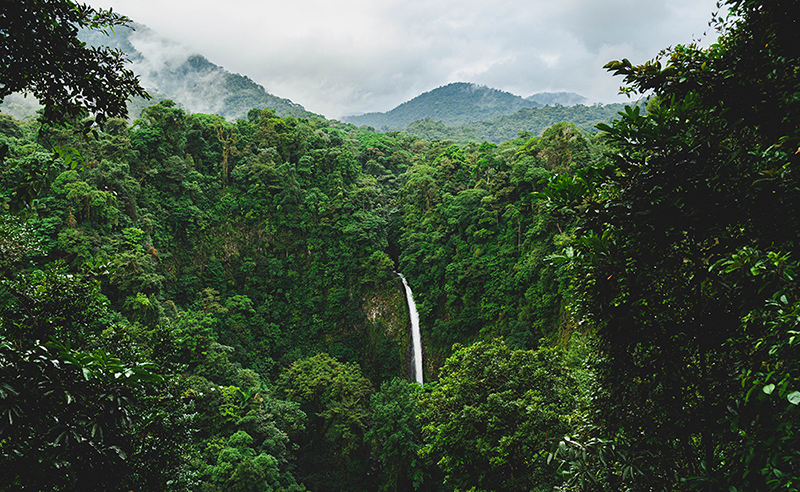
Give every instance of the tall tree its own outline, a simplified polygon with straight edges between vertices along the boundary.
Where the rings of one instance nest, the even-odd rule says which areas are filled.
[[[314,490],[327,490],[332,491],[357,489],[367,489],[370,478],[367,474],[368,462],[368,451],[364,443],[364,436],[368,426],[370,396],[373,390],[370,381],[363,376],[357,364],[341,363],[327,354],[321,353],[314,356],[296,361],[282,374],[277,387],[289,399],[300,403],[302,409],[309,417],[306,434],[300,437],[301,447],[298,462],[300,480]]]
[[[112,30],[116,26],[127,26],[131,20],[110,10],[98,9],[68,0],[22,0],[4,3],[0,18],[0,31],[2,38],[0,45],[0,78],[3,82],[0,92],[0,101],[13,92],[31,92],[43,105],[45,122],[69,121],[87,111],[101,118],[127,115],[126,103],[129,96],[147,96],[133,72],[125,67],[127,59],[121,51],[108,48],[91,48],[77,38],[80,29]]]
[[[435,457],[446,475],[445,482],[459,490],[491,490],[526,491],[553,487],[555,467],[545,462],[550,439],[561,435],[567,429],[565,417],[576,409],[578,398],[576,385],[560,354],[555,349],[541,349],[537,351],[511,350],[501,339],[487,342],[479,342],[464,348],[457,345],[453,354],[441,369],[440,378],[433,391],[421,399],[423,428],[428,443],[421,453]]]
[[[102,123],[109,117],[127,115],[127,101],[131,96],[149,97],[133,72],[124,67],[128,60],[121,51],[108,48],[89,47],[77,38],[80,29],[111,30],[116,26],[128,25],[131,20],[110,10],[97,9],[68,0],[21,0],[4,2],[0,17],[0,103],[8,95],[17,92],[32,93],[44,107],[42,119],[45,124],[74,124],[79,118],[88,114],[95,115],[95,122]],[[25,179],[17,187],[9,205],[13,212],[23,210],[54,177],[53,173],[44,173],[34,168],[25,168]],[[78,152],[73,148],[55,147],[69,164],[73,157],[79,157]],[[4,161],[9,148],[5,144],[0,147],[0,164]],[[78,130],[86,133],[94,122],[88,121],[79,125]]]
[[[608,63],[608,69],[625,77],[628,91],[655,95],[647,114],[629,107],[613,125],[600,125],[614,151],[608,164],[571,178],[555,177],[551,181],[550,199],[577,202],[582,222],[577,237],[565,256],[572,260],[577,312],[596,325],[605,355],[596,402],[598,423],[607,436],[627,444],[627,458],[636,463],[636,472],[624,478],[636,489],[764,490],[796,487],[800,478],[796,457],[799,394],[796,375],[797,353],[792,344],[797,320],[785,314],[798,310],[800,300],[789,254],[796,250],[800,208],[796,167],[800,164],[799,78],[800,46],[792,1],[729,1],[730,17],[717,23],[722,37],[707,50],[691,45],[664,51],[665,65],[660,59],[636,66],[625,60]],[[771,448],[754,444],[760,441],[775,443]],[[571,200],[582,193],[584,202]]]

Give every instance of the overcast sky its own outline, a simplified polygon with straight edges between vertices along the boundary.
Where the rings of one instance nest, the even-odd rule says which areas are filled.
[[[586,96],[589,102],[612,102],[626,100],[617,94],[621,79],[610,76],[601,66],[613,59],[629,58],[634,63],[650,60],[663,48],[700,39],[705,46],[715,39],[707,24],[716,8],[716,0],[289,0],[86,0],[95,7],[111,8],[204,56],[232,72],[247,75],[275,95],[289,99],[330,118],[373,111],[386,111],[419,94],[452,82],[473,82],[524,96],[543,91],[570,91]]]

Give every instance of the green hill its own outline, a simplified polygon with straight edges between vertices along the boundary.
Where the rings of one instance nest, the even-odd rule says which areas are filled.
[[[572,92],[539,92],[541,93],[536,93],[524,99],[537,103],[542,106],[547,105],[555,106],[556,105],[571,106],[581,104],[585,104],[588,98]]]
[[[203,56],[162,38],[144,25],[134,24],[135,29],[120,28],[110,37],[97,32],[81,32],[81,39],[92,45],[107,45],[121,50],[127,54],[133,63],[133,70],[156,100],[170,98],[187,110],[197,113],[217,114],[229,120],[246,117],[247,111],[253,108],[271,108],[280,116],[310,117],[315,115],[309,112],[301,105],[268,93],[265,88],[246,76],[232,73],[213,63]],[[129,108],[131,118],[137,118],[142,109],[153,102],[133,101]]]
[[[420,95],[385,113],[369,113],[357,116],[344,117],[343,121],[359,126],[370,126],[377,128],[402,129],[414,121],[429,118],[454,126],[470,122],[484,120],[507,114],[511,114],[523,108],[541,107],[541,104],[504,91],[474,84],[461,82],[446,85]]]
[[[422,119],[409,124],[405,131],[410,134],[429,140],[449,140],[462,144],[472,141],[477,142],[485,141],[499,143],[516,138],[522,131],[539,136],[549,126],[562,121],[569,121],[585,131],[592,133],[596,132],[595,125],[610,122],[624,108],[625,104],[615,103],[605,105],[547,106],[540,108],[524,108],[513,114],[500,116],[487,120],[468,123],[456,126],[448,126],[431,118]]]

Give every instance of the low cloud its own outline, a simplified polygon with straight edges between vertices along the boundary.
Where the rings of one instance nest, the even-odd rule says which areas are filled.
[[[716,0],[563,0],[559,2],[540,0],[517,0],[491,4],[482,0],[386,0],[346,0],[338,2],[311,0],[277,3],[254,0],[202,1],[106,0],[98,6],[110,7],[203,55],[229,71],[247,75],[277,96],[287,97],[313,111],[332,117],[375,111],[385,111],[425,91],[455,81],[469,81],[526,96],[540,91],[570,91],[585,95],[590,102],[621,101],[616,91],[622,80],[612,78],[601,66],[611,59],[625,57],[639,63],[653,58],[661,49],[701,38],[716,7]]]
[[[155,88],[159,91],[168,95],[195,113],[218,114],[223,108],[228,92],[225,87],[224,71],[211,67],[199,70],[187,70],[187,64],[191,57],[200,54],[187,46],[167,39],[150,29],[138,27],[129,37],[130,44],[141,56],[133,57],[132,69],[138,74],[142,85],[147,88]]]

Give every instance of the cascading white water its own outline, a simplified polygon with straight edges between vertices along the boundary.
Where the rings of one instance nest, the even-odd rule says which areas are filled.
[[[406,296],[412,328],[413,361],[414,373],[415,378],[418,383],[423,384],[422,358],[421,337],[419,323],[419,318],[411,289],[406,280],[400,273],[399,275],[405,289]]]

